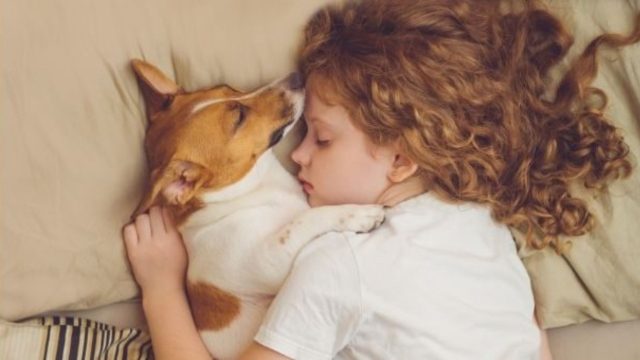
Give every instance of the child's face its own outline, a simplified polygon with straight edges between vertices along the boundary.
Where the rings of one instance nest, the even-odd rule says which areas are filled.
[[[387,175],[393,163],[394,155],[390,148],[373,145],[362,131],[355,127],[346,109],[338,105],[328,105],[317,96],[312,87],[307,86],[304,115],[307,126],[307,132],[302,142],[293,152],[291,158],[301,167],[298,176],[311,206],[334,205],[350,203],[357,204],[375,204],[383,191],[391,185]]]

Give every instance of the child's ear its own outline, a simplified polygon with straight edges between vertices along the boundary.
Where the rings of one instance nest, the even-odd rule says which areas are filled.
[[[405,180],[415,174],[418,168],[418,166],[412,159],[405,155],[401,153],[396,153],[395,157],[390,170],[388,174],[388,179],[393,183],[399,183]]]

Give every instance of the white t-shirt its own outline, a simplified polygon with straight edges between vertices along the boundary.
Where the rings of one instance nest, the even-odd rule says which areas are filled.
[[[272,304],[255,340],[268,347],[294,359],[511,359],[538,359],[540,337],[533,319],[534,302],[529,278],[516,252],[515,244],[507,228],[493,221],[487,208],[474,204],[456,205],[445,203],[427,193],[407,200],[387,210],[385,222],[370,234],[330,233],[314,241],[300,253],[286,282]]]

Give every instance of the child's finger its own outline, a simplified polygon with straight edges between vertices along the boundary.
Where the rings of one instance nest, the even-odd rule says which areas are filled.
[[[176,230],[175,223],[172,215],[168,209],[167,207],[162,207],[162,214],[164,221],[166,231],[169,232]]]
[[[139,239],[138,238],[136,229],[134,224],[132,223],[127,225],[126,225],[123,230],[123,234],[125,245],[128,251],[132,246],[139,244],[138,243]]]
[[[135,220],[135,224],[137,232],[138,238],[138,242],[149,240],[151,237],[151,228],[149,216],[148,214],[142,214],[137,216]]]
[[[162,212],[160,207],[154,206],[149,211],[151,231],[151,235],[157,235],[162,234],[166,232]]]

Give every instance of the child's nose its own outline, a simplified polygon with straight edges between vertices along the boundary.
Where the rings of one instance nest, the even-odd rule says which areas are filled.
[[[307,166],[309,162],[309,157],[310,159],[309,153],[305,148],[305,141],[302,141],[292,152],[290,156],[293,161],[300,166]]]

